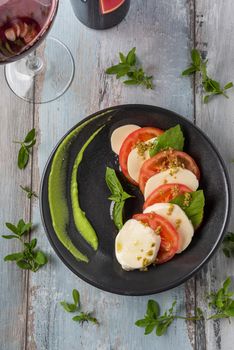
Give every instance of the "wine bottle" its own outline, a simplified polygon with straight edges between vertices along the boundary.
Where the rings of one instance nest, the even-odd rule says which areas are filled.
[[[91,28],[96,29],[105,29],[110,28],[118,24],[124,19],[128,12],[130,5],[130,0],[71,0],[71,3],[76,16],[83,24]]]

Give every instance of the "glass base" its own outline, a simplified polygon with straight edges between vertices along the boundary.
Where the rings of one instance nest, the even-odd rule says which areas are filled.
[[[38,69],[32,70],[28,63],[29,61],[27,57],[6,65],[5,68],[5,76],[10,89],[19,97],[29,102],[32,102],[37,104],[50,102],[58,98],[64,94],[71,84],[73,80],[75,69],[73,57],[69,49],[61,42],[57,39],[49,36],[45,41],[37,50],[36,53],[42,65]]]

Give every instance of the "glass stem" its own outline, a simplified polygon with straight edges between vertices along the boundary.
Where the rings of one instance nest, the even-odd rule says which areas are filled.
[[[27,60],[26,65],[29,71],[35,75],[40,72],[41,72],[44,66],[42,59],[34,54],[35,53],[31,53],[27,56]]]

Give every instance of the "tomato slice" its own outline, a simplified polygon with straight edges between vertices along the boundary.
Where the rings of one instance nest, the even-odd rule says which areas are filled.
[[[155,231],[160,227],[161,244],[155,263],[160,264],[164,263],[172,259],[178,250],[178,246],[179,238],[178,233],[175,229],[171,223],[164,218],[157,214],[152,212],[152,213],[139,214],[133,215],[133,219],[140,221],[148,225]]]
[[[144,192],[145,185],[149,178],[163,170],[165,170],[171,167],[182,167],[187,169],[194,173],[198,180],[200,179],[200,171],[196,163],[192,157],[186,153],[181,151],[171,150],[167,150],[158,153],[153,157],[145,161],[140,171],[139,182],[139,186],[142,192]]]
[[[143,208],[143,210],[152,205],[156,203],[167,203],[176,197],[180,195],[185,193],[192,192],[192,190],[188,187],[182,184],[172,183],[174,184],[165,184],[160,186],[153,191],[149,196],[145,202]]]
[[[128,180],[135,185],[139,184],[133,180],[130,176],[128,172],[127,163],[129,154],[138,142],[143,142],[147,141],[152,138],[156,137],[162,134],[164,131],[160,129],[152,127],[143,127],[131,133],[124,141],[121,147],[119,155],[119,161],[121,169],[123,173]]]

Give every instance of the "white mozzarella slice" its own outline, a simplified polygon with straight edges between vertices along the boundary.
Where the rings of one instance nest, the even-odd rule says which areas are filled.
[[[115,242],[115,251],[116,257],[118,261],[121,265],[123,269],[128,271],[131,270],[144,268],[154,262],[156,258],[160,245],[161,241],[161,237],[154,232],[155,231],[148,226],[145,226],[140,222],[134,219],[129,219],[124,225],[116,237]]]
[[[114,130],[111,136],[111,145],[113,152],[114,152],[119,155],[119,152],[122,145],[124,141],[127,137],[130,134],[134,131],[135,131],[141,128],[140,127],[136,125],[132,124],[127,124],[129,125],[124,125]]]
[[[146,160],[150,158],[149,151],[149,149],[145,151],[141,156],[139,153],[137,147],[133,149],[132,150],[129,154],[127,164],[128,172],[131,178],[138,183],[139,179],[140,170],[143,164]],[[157,138],[153,138],[145,142],[144,143],[144,144],[148,144],[154,142],[156,139]]]
[[[160,186],[164,184],[178,183],[181,184],[185,185],[191,189],[192,191],[196,191],[199,185],[199,183],[195,175],[190,171],[186,169],[180,168],[179,167],[174,169],[175,168],[165,170],[150,177],[146,183],[144,194],[145,199],[156,189]]]
[[[167,203],[158,203],[148,207],[144,210],[144,213],[147,213],[154,212],[168,220],[174,227],[178,233],[179,235],[179,248],[177,252],[178,253],[180,253],[187,248],[191,241],[194,233],[194,229],[192,224],[185,213],[178,205]]]

